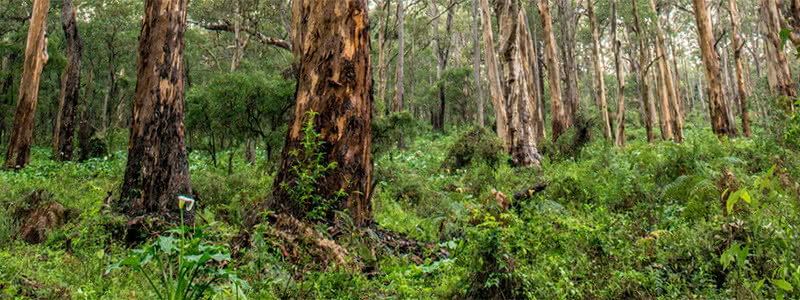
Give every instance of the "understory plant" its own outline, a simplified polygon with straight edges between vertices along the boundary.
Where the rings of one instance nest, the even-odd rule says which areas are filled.
[[[237,297],[243,294],[242,290],[250,289],[248,283],[241,279],[232,271],[224,266],[231,260],[229,251],[222,245],[208,241],[201,228],[182,225],[167,231],[167,234],[159,236],[156,240],[147,244],[142,248],[133,250],[131,255],[108,267],[105,273],[125,267],[130,268],[145,278],[151,291],[161,300],[208,299],[215,293],[215,284],[227,281],[231,283],[235,290]],[[186,207],[188,211],[192,209],[194,200],[180,196],[179,205],[181,212],[181,224],[183,224],[183,211],[185,204],[190,203]],[[191,233],[191,237],[186,236]]]

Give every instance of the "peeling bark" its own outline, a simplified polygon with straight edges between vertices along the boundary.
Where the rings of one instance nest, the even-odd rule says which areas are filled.
[[[40,77],[43,69],[48,60],[47,47],[47,39],[45,35],[47,14],[50,5],[49,0],[34,0],[26,44],[23,73],[22,74],[14,122],[9,142],[5,163],[7,168],[18,169],[24,168],[29,163],[35,114],[40,83]]]
[[[488,0],[480,0],[481,10],[481,17],[483,21],[483,40],[485,51],[490,86],[490,90],[494,107],[497,133],[503,142],[505,151],[510,152],[510,141],[507,136],[508,119],[505,104],[505,98],[502,89],[498,67],[497,58],[494,48],[494,39],[491,24],[491,17],[489,13]]]
[[[545,55],[547,62],[548,76],[551,99],[551,106],[552,129],[553,141],[556,141],[566,130],[568,126],[565,113],[565,108],[561,98],[562,89],[561,86],[561,78],[557,55],[556,43],[553,33],[552,19],[549,7],[548,0],[537,0],[537,4],[539,9],[540,20],[543,28],[543,37],[544,41]]]
[[[706,8],[704,0],[693,0],[694,6],[695,17],[697,24],[699,45],[700,45],[706,77],[709,86],[708,90],[709,98],[709,108],[711,117],[712,129],[717,136],[727,135],[732,137],[732,133],[728,119],[728,113],[724,105],[724,95],[722,92],[722,84],[720,76],[720,68],[718,56],[716,52],[713,48],[714,39],[712,33],[713,31],[708,9]]]
[[[619,147],[624,146],[626,137],[625,136],[625,71],[622,65],[620,53],[621,43],[618,39],[617,34],[617,4],[616,0],[612,0],[612,12],[611,25],[613,49],[614,53],[615,71],[617,79],[617,89],[616,94],[618,99],[617,104],[616,124],[615,133],[615,145]]]
[[[171,222],[179,221],[180,217],[177,196],[182,195],[192,198],[192,192],[186,148],[184,117],[184,35],[186,27],[187,0],[146,0],[144,4],[144,17],[142,22],[137,59],[137,79],[127,164],[121,194],[119,210],[132,217],[155,215],[162,217]],[[184,212],[184,223],[192,224],[194,220],[194,211]]]
[[[734,57],[736,69],[737,97],[739,101],[739,105],[744,137],[751,137],[750,118],[748,108],[744,76],[744,68],[742,60],[742,51],[744,44],[741,37],[738,8],[735,0],[728,0],[728,5],[732,29],[732,44],[734,52]]]

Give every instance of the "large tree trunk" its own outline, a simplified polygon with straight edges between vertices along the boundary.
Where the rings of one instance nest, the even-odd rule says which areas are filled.
[[[144,17],[142,22],[137,59],[137,79],[127,164],[120,200],[120,210],[130,216],[157,215],[171,222],[180,221],[177,195],[192,197],[192,192],[186,148],[184,117],[184,36],[187,17],[187,0],[146,0],[144,4]],[[186,224],[194,223],[194,211],[184,212]]]
[[[45,35],[47,14],[50,5],[49,0],[34,0],[33,8],[27,37],[23,72],[19,90],[18,100],[13,127],[11,132],[5,164],[8,168],[19,169],[23,168],[29,163],[34,121],[41,75],[44,65],[48,62],[47,45],[47,39]]]
[[[535,45],[534,36],[530,31],[530,27],[527,18],[526,14],[521,24],[525,34],[524,39],[526,43],[525,53],[527,57],[525,61],[527,64],[524,69],[527,73],[528,87],[530,95],[530,99],[532,110],[532,124],[534,131],[535,139],[537,144],[547,138],[546,137],[544,114],[544,107],[542,99],[543,96],[540,87],[540,70],[537,56],[538,51]]]
[[[709,106],[711,118],[712,128],[715,134],[732,136],[732,132],[728,120],[728,114],[724,104],[724,95],[722,92],[722,84],[720,76],[720,67],[718,57],[716,52],[713,48],[714,39],[712,33],[713,31],[708,9],[706,8],[704,0],[693,0],[696,23],[697,23],[699,43],[705,68],[706,78],[709,86],[708,90],[709,94]]]
[[[76,11],[72,0],[64,0],[62,5],[61,18],[62,25],[66,38],[68,63],[64,71],[58,114],[57,116],[54,135],[54,152],[56,160],[63,161],[67,161],[72,160],[73,156],[74,136],[74,123],[76,112],[80,99],[81,60],[83,44],[77,28],[76,19]]]
[[[739,103],[743,132],[744,137],[751,137],[750,118],[747,103],[747,94],[745,90],[744,69],[742,61],[742,51],[744,44],[741,37],[738,7],[737,8],[736,0],[728,0],[728,5],[732,29],[732,41],[736,70],[737,96]]]
[[[575,51],[578,15],[573,0],[557,0],[559,20],[560,38],[562,42],[561,47],[563,64],[564,88],[564,96],[566,124],[567,128],[572,126],[575,118],[581,109],[580,100],[577,69],[578,65]]]
[[[371,127],[373,82],[370,61],[370,39],[367,1],[359,0],[326,1],[321,0],[294,0],[293,5],[293,50],[300,67],[298,76],[295,111],[288,130],[280,167],[273,184],[273,197],[266,203],[268,208],[280,213],[287,213],[304,220],[312,208],[301,200],[292,198],[290,191],[299,175],[292,170],[296,165],[296,158],[293,154],[303,150],[303,126],[309,118],[308,111],[318,112],[318,117],[314,119],[314,126],[324,144],[321,148],[326,163],[335,163],[335,167],[318,179],[316,194],[324,199],[338,199],[326,211],[328,218],[333,218],[333,210],[347,211],[358,226],[367,225],[371,220],[371,174],[372,170],[371,149]]]
[[[536,148],[532,116],[532,108],[530,100],[526,63],[527,49],[523,25],[525,16],[520,8],[518,0],[497,0],[496,7],[500,29],[501,40],[500,55],[503,63],[504,81],[503,87],[510,118],[508,137],[511,141],[511,153],[513,166],[527,167],[539,164],[541,159]]]
[[[482,96],[480,69],[480,55],[481,53],[479,31],[480,31],[479,24],[479,7],[478,0],[472,0],[473,36],[472,44],[473,48],[473,73],[475,88],[475,95],[477,102],[477,110],[478,126],[482,128],[484,127],[484,100]]]
[[[599,102],[599,112],[601,116],[602,127],[604,135],[608,140],[612,140],[612,135],[611,128],[607,106],[606,91],[604,75],[600,58],[600,34],[596,22],[594,11],[594,5],[592,0],[588,0],[587,3],[587,10],[590,21],[590,26],[592,38],[592,54],[594,73],[595,92]],[[616,22],[612,18],[613,29],[616,29]],[[618,52],[614,54],[618,57]],[[616,37],[616,33],[612,34]],[[612,41],[616,44],[616,40]]]
[[[494,107],[496,124],[496,132],[503,142],[505,151],[510,153],[510,141],[507,136],[508,119],[505,104],[505,98],[503,94],[498,67],[497,58],[494,48],[494,40],[491,22],[491,17],[489,13],[488,0],[480,0],[483,32],[483,40],[489,79],[490,90]]]
[[[397,6],[398,14],[398,60],[396,68],[396,83],[394,103],[394,112],[400,112],[403,108],[405,94],[404,83],[404,59],[405,55],[404,48],[404,21],[405,17],[404,14],[405,10],[403,0],[398,0],[398,8]]]
[[[788,61],[783,49],[781,38],[779,34],[782,28],[780,22],[781,18],[781,13],[777,6],[776,1],[772,0],[763,0],[761,3],[763,26],[766,44],[765,53],[769,74],[768,79],[771,90],[775,93],[786,96],[792,99],[792,103],[797,97],[797,93],[795,89]]]
[[[547,62],[548,76],[551,100],[551,116],[553,141],[556,141],[560,135],[564,133],[568,127],[564,105],[561,99],[561,78],[558,61],[557,54],[556,44],[553,32],[552,19],[549,7],[548,0],[537,0],[539,14],[543,29],[543,37],[544,41],[545,55]]]
[[[617,105],[615,140],[615,145],[620,147],[625,144],[625,94],[625,71],[622,65],[620,52],[621,44],[617,37],[617,5],[616,0],[612,0],[612,12],[611,25],[613,49],[614,53],[615,71],[617,79],[617,89],[616,93],[618,98]]]
[[[636,0],[631,0],[634,20],[634,30],[639,46],[639,80],[640,96],[642,99],[644,109],[645,125],[648,143],[654,143],[655,137],[653,130],[653,123],[655,119],[655,100],[650,97],[650,89],[648,82],[647,74],[650,68],[649,61],[649,48],[647,48],[640,23]]]

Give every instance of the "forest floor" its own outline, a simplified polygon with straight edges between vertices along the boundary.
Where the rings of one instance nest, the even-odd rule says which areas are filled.
[[[447,136],[427,133],[407,141],[405,150],[394,149],[377,156],[375,163],[374,227],[360,230],[344,221],[333,227],[311,226],[317,232],[312,239],[332,241],[343,249],[344,264],[306,238],[288,239],[268,223],[253,229],[244,249],[236,245],[248,208],[269,196],[273,169],[260,156],[256,167],[250,166],[236,152],[230,176],[226,164],[214,167],[209,156],[198,151],[191,153],[191,175],[198,202],[195,207],[204,242],[235,252],[216,262],[246,282],[246,289],[238,289],[232,280],[213,281],[214,299],[377,299],[733,299],[800,298],[800,199],[800,154],[774,137],[756,130],[755,139],[717,139],[708,128],[687,124],[685,143],[659,142],[652,146],[643,141],[644,132],[635,129],[627,146],[618,149],[597,138],[577,149],[557,144],[541,145],[544,158],[541,168],[510,168],[508,157],[493,150],[492,137],[456,128]],[[30,166],[20,172],[0,171],[0,299],[159,299],[143,274],[161,274],[153,262],[141,269],[109,267],[133,253],[124,240],[126,220],[113,213],[113,200],[121,184],[125,163],[125,152],[80,163],[58,163],[50,159],[49,149],[36,148]],[[21,223],[15,214],[30,208],[28,198],[36,190],[41,201],[63,205],[65,218],[40,244],[29,244],[17,238]],[[514,194],[537,184],[545,189],[514,200]],[[151,242],[132,246],[143,248],[161,243],[154,233]],[[504,196],[510,200],[510,208],[499,204]]]

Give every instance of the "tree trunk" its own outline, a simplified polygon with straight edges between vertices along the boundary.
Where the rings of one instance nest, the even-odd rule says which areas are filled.
[[[667,140],[674,138],[676,142],[682,142],[684,138],[683,133],[683,121],[680,115],[680,110],[678,97],[676,91],[671,68],[669,62],[669,56],[665,46],[666,43],[658,11],[655,5],[655,0],[650,0],[650,8],[655,13],[656,37],[656,51],[658,56],[660,56],[658,63],[659,65],[659,76],[661,79],[660,89],[662,90],[662,115],[665,121],[669,123],[664,129],[671,131],[666,136]]]
[[[561,98],[562,89],[561,88],[561,78],[558,61],[557,54],[556,44],[553,32],[552,19],[549,7],[548,0],[537,0],[537,4],[539,9],[539,14],[543,29],[543,35],[545,51],[545,55],[547,62],[548,76],[551,99],[551,116],[553,141],[556,141],[566,130],[568,125],[565,113],[565,108]]]
[[[78,32],[76,21],[76,11],[72,0],[64,0],[62,5],[61,18],[62,25],[66,38],[68,63],[64,71],[59,107],[55,128],[54,139],[54,155],[57,161],[67,161],[72,160],[73,156],[74,136],[74,121],[76,113],[76,109],[79,103],[80,93],[81,59],[83,46],[81,38]]]
[[[761,4],[763,25],[766,45],[765,50],[765,56],[767,60],[767,64],[770,75],[768,80],[771,90],[775,93],[789,97],[792,102],[797,98],[797,93],[795,89],[787,58],[782,46],[782,42],[779,34],[782,28],[780,23],[781,17],[781,13],[777,6],[776,1],[772,0],[763,0]]]
[[[625,145],[625,101],[625,72],[622,65],[620,53],[621,43],[617,37],[617,5],[616,0],[612,0],[612,12],[611,25],[613,49],[614,53],[615,71],[617,79],[617,89],[616,93],[618,98],[617,105],[616,125],[615,136],[616,136],[615,145],[620,147]]]
[[[709,106],[711,118],[712,128],[715,134],[732,136],[726,108],[724,106],[724,95],[722,92],[722,84],[720,76],[720,67],[718,57],[716,52],[713,48],[714,38],[712,34],[713,31],[708,9],[705,6],[704,0],[693,0],[695,15],[698,31],[698,38],[704,64],[705,68],[706,77],[709,87]]]
[[[745,90],[745,81],[744,68],[742,60],[742,51],[744,44],[741,37],[738,8],[735,0],[728,0],[728,5],[732,29],[732,43],[736,69],[737,94],[742,122],[743,134],[744,137],[751,137],[750,119],[747,102],[747,94]]]
[[[180,221],[177,195],[192,197],[192,192],[186,147],[184,120],[184,38],[187,16],[187,0],[145,0],[144,5],[144,17],[142,22],[137,59],[137,79],[127,164],[120,200],[120,210],[132,217],[147,215],[158,215],[171,222]],[[194,211],[184,212],[186,225],[194,222]]]
[[[17,169],[23,168],[29,163],[34,121],[41,75],[44,65],[48,62],[47,45],[47,39],[45,35],[47,14],[50,5],[49,0],[34,0],[26,44],[24,65],[15,116],[8,147],[5,164],[8,168]]]
[[[389,26],[389,22],[391,14],[389,13],[391,7],[390,0],[383,0],[383,4],[385,5],[385,10],[383,22],[383,28],[379,30],[379,34],[378,38],[379,44],[378,77],[379,86],[379,90],[378,99],[382,104],[385,96],[386,82],[386,63],[385,59],[386,45],[386,40],[385,35],[388,30]]]
[[[634,20],[634,31],[639,42],[639,77],[640,97],[642,98],[645,114],[645,125],[648,142],[652,144],[655,140],[655,136],[653,130],[653,123],[655,119],[655,101],[650,96],[650,89],[648,82],[647,74],[649,70],[649,54],[650,50],[646,46],[643,33],[640,24],[636,0],[631,0]]]
[[[477,110],[478,126],[482,128],[484,127],[484,100],[482,96],[480,69],[480,56],[481,52],[479,36],[480,27],[479,22],[479,7],[478,0],[472,0],[473,34],[473,38],[472,42],[473,46],[473,73],[475,88],[475,94],[477,102]]]
[[[489,13],[488,0],[480,0],[483,32],[483,40],[486,58],[486,62],[488,71],[490,90],[494,107],[497,133],[503,142],[505,151],[510,153],[510,141],[507,136],[508,119],[505,104],[505,98],[503,94],[498,67],[497,58],[494,48],[494,40],[491,22],[491,17]]]
[[[313,111],[319,114],[314,121],[314,127],[320,134],[320,140],[324,143],[321,149],[326,162],[337,164],[318,180],[316,194],[324,199],[339,199],[325,210],[331,219],[333,210],[347,211],[358,226],[366,226],[371,220],[371,179],[372,165],[371,154],[372,76],[370,61],[370,39],[367,1],[357,0],[327,1],[319,0],[294,0],[293,5],[293,50],[300,67],[298,76],[295,111],[288,130],[280,166],[273,185],[273,197],[266,203],[268,208],[280,213],[287,213],[303,220],[312,208],[291,196],[289,192],[298,175],[292,171],[297,162],[293,154],[303,149],[303,125],[308,119],[308,112]]]
[[[577,114],[581,109],[578,82],[577,66],[575,50],[576,44],[576,35],[577,15],[573,0],[558,0],[559,26],[561,34],[560,38],[563,42],[561,47],[563,64],[564,88],[564,96],[566,124],[567,128],[571,127]]]
[[[508,107],[507,111],[510,117],[510,121],[508,135],[511,141],[511,153],[513,165],[520,167],[527,167],[539,164],[541,159],[536,148],[533,128],[532,109],[529,92],[528,78],[526,65],[527,55],[527,44],[523,28],[525,16],[519,5],[518,0],[497,0],[496,5],[500,27],[501,42],[500,55],[503,63],[504,81],[504,93]]]
[[[544,106],[541,98],[543,97],[539,82],[540,76],[540,70],[538,65],[537,50],[535,46],[534,36],[530,31],[530,27],[527,18],[527,14],[521,21],[521,25],[524,31],[525,53],[527,57],[525,61],[527,64],[524,69],[528,75],[527,79],[531,105],[532,123],[535,139],[537,144],[547,138],[546,137],[544,114]]]
[[[405,17],[404,14],[405,10],[403,0],[398,0],[398,8],[397,6],[398,14],[398,57],[397,68],[396,85],[394,103],[394,112],[398,112],[402,110],[405,96],[404,81],[404,58],[405,54],[404,49],[404,21]]]
[[[434,29],[433,41],[435,46],[435,50],[437,55],[437,76],[439,105],[436,118],[435,116],[434,130],[444,131],[445,117],[446,108],[445,85],[442,80],[442,76],[447,66],[447,61],[449,56],[450,46],[446,43],[442,43],[441,39],[442,39],[438,31],[439,27],[439,12],[436,4],[436,0],[430,0],[430,15],[432,19],[432,25]],[[449,39],[451,36],[452,22],[454,15],[454,9],[452,5],[448,9],[446,24],[446,31],[444,36]]]
[[[590,21],[590,26],[592,38],[592,54],[594,73],[594,81],[596,96],[598,97],[599,105],[599,112],[601,116],[602,127],[604,136],[609,140],[612,140],[612,135],[608,111],[607,106],[606,91],[604,75],[600,59],[600,34],[596,22],[594,11],[594,5],[592,0],[588,0],[587,3],[587,10]],[[615,20],[611,19],[613,31],[616,27]],[[614,40],[615,46],[616,50],[616,40]],[[613,33],[615,38],[617,33]],[[618,57],[618,52],[614,54]],[[617,73],[619,70],[617,67]]]
[[[92,63],[88,73],[87,81],[84,90],[84,95],[82,100],[80,103],[80,107],[78,137],[79,161],[83,161],[89,158],[91,131],[91,127],[89,123],[89,100],[91,97],[94,70],[94,66]]]

